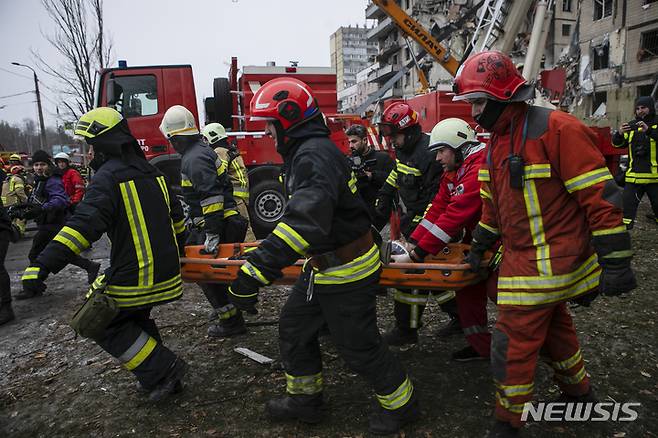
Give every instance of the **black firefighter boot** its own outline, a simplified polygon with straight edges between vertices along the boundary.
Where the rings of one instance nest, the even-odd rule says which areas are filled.
[[[0,303],[0,325],[2,325],[11,321],[15,319],[15,317],[11,304],[11,302],[3,302],[5,303]]]
[[[22,300],[29,299],[42,296],[47,287],[43,281],[39,281],[39,282],[33,285],[28,288],[23,287],[23,290],[13,297],[17,300]]]
[[[149,396],[150,401],[157,402],[172,394],[181,392],[183,388],[182,383],[182,379],[186,372],[188,367],[187,363],[178,357],[172,364],[168,370],[164,378],[159,381],[155,388],[150,391]]]
[[[399,432],[401,428],[419,418],[420,412],[415,390],[409,401],[403,406],[394,410],[388,410],[384,408],[378,403],[369,417],[369,429],[371,433],[378,435],[390,435]]]
[[[319,423],[323,418],[322,408],[324,403],[322,392],[311,395],[297,394],[269,400],[266,404],[266,411],[272,419],[277,421],[298,420],[305,423],[314,424]]]
[[[220,319],[218,323],[209,325],[207,334],[211,337],[226,338],[246,333],[247,331],[244,319],[241,312],[239,310],[237,314],[227,319]]]

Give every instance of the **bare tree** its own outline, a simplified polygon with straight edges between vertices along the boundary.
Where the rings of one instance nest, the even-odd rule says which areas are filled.
[[[44,36],[59,53],[63,59],[60,65],[49,64],[36,50],[31,51],[42,71],[59,81],[59,89],[64,97],[62,102],[70,116],[77,118],[85,112],[93,108],[98,69],[105,68],[110,63],[112,51],[112,43],[104,28],[103,13],[103,0],[41,0],[44,7],[55,24],[54,33]]]

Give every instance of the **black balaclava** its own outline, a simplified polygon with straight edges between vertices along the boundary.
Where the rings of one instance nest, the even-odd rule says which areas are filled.
[[[317,110],[316,114],[305,120],[284,130],[282,125],[277,119],[273,123],[276,129],[277,141],[277,152],[284,158],[301,143],[305,139],[311,137],[316,137],[329,136],[331,133],[325,122],[321,112]]]
[[[94,171],[98,171],[101,166],[111,158],[119,158],[124,157],[128,158],[128,156],[146,159],[143,151],[131,133],[125,118],[116,125],[106,132],[93,138],[87,139],[87,143],[94,147],[94,158],[90,161],[89,165]]]
[[[511,102],[503,102],[491,99],[487,99],[487,102],[482,112],[476,118],[475,116],[475,121],[483,128],[488,131],[492,129],[498,119],[504,110],[509,104]]]
[[[406,150],[410,149],[417,143],[420,138],[422,134],[422,130],[421,126],[417,124],[406,129],[402,131],[398,131],[404,133],[404,142],[402,146],[395,146],[396,149],[402,150]]]
[[[230,147],[230,145],[228,141],[228,136],[217,141],[211,145],[213,148],[220,147],[227,149],[231,148]]]
[[[188,148],[200,142],[201,142],[201,134],[195,135],[180,135],[174,136],[169,139],[174,149],[181,155],[185,153]]]

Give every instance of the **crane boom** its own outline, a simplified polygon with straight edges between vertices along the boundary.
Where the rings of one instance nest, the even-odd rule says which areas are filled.
[[[373,2],[393,20],[400,28],[404,33],[408,35],[422,46],[431,56],[435,58],[440,65],[454,77],[459,67],[459,61],[450,54],[447,49],[440,44],[422,25],[412,18],[392,0],[373,0]]]

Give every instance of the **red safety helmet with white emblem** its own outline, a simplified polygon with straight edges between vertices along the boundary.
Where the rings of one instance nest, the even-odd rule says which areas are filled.
[[[384,110],[381,121],[379,124],[380,132],[385,136],[389,136],[406,129],[419,124],[418,113],[410,107],[407,103],[402,102],[398,102],[390,105]]]
[[[510,57],[498,51],[485,51],[476,54],[467,59],[459,69],[454,80],[453,87],[455,101],[483,98],[506,102],[524,101],[530,99],[534,96],[534,86],[528,84],[526,80],[519,72]]]
[[[271,79],[256,91],[250,103],[251,116],[250,120],[255,121],[260,120],[279,121],[284,131],[294,127],[313,117],[319,113],[319,107],[310,87],[305,83],[297,79],[289,77]]]

